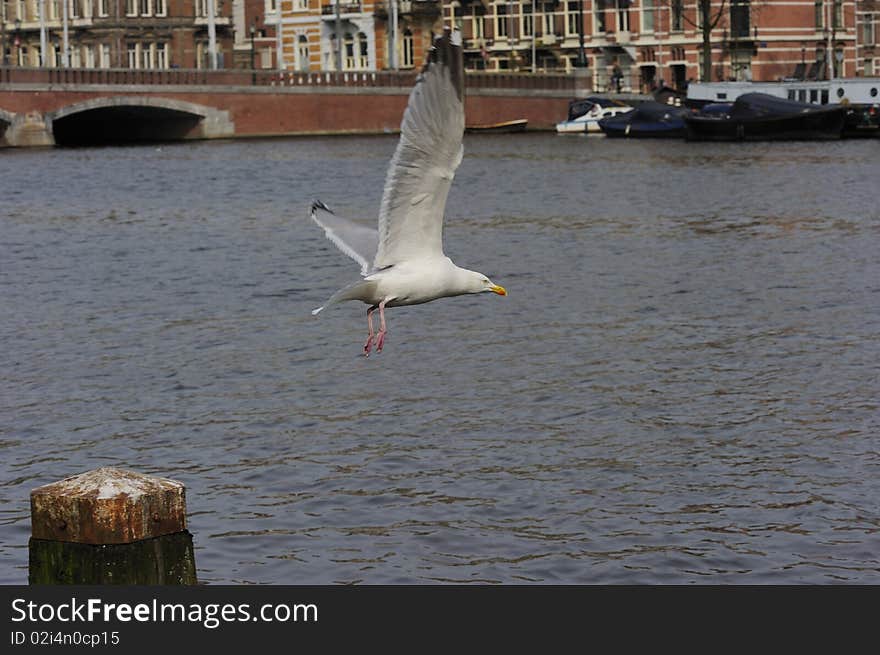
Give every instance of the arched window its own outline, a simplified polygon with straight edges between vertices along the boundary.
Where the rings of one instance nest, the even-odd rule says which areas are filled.
[[[357,33],[358,49],[358,68],[365,71],[369,66],[368,45],[367,36],[362,32]]]
[[[298,48],[297,52],[298,60],[298,69],[301,71],[309,71],[309,53],[308,40],[305,35],[300,35],[298,39]]]
[[[414,66],[414,54],[413,33],[408,29],[406,29],[403,34],[402,47],[402,67],[410,68]]]

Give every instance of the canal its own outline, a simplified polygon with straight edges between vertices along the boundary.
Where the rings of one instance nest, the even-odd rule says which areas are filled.
[[[363,359],[364,306],[350,302],[313,318],[309,311],[358,275],[358,267],[328,243],[306,213],[313,197],[351,218],[374,222],[395,137],[311,138],[1,152],[3,203],[0,213],[0,584],[26,582],[30,489],[105,464],[169,477],[185,482],[199,577],[205,583],[880,583],[880,225],[877,142],[730,144],[639,142],[529,134],[469,137],[447,207],[446,250],[459,265],[480,270],[508,289],[508,297],[460,297],[390,312],[385,352]]]

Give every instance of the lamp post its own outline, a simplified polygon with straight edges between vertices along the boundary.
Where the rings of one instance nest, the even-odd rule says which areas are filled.
[[[255,34],[256,30],[255,23],[258,18],[259,17],[255,16],[250,25],[249,31],[250,33],[251,57],[252,85],[256,84],[255,59]]]

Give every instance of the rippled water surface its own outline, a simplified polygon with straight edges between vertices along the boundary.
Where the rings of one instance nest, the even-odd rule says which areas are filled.
[[[185,482],[200,580],[209,583],[660,583],[880,583],[880,231],[878,142],[704,145],[675,142],[640,143],[544,135],[470,137],[447,207],[446,247],[458,264],[480,270],[508,289],[509,297],[465,297],[390,311],[386,352],[363,359],[364,305],[349,303],[315,318],[309,312],[340,286],[357,279],[358,267],[334,249],[305,214],[313,196],[351,218],[374,220],[395,137],[327,138],[0,153],[3,185],[0,249],[0,583],[26,582],[30,489],[98,466],[116,465]]]

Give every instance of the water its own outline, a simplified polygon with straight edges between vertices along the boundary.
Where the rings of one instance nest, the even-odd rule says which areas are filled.
[[[880,288],[877,142],[703,145],[674,142],[638,143],[546,135],[470,137],[448,204],[447,250],[459,264],[480,270],[508,289],[509,297],[465,297],[390,311],[387,351],[366,360],[359,355],[366,331],[363,305],[349,303],[315,319],[309,311],[357,275],[357,266],[337,252],[305,215],[313,196],[352,218],[373,219],[394,137],[305,139],[1,153],[3,201],[0,246],[0,583],[26,582],[30,489],[105,464],[176,478],[186,484],[199,578],[206,583],[733,583],[880,583]]]

